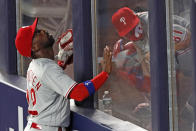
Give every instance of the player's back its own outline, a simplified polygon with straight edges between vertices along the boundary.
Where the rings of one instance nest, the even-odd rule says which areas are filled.
[[[33,59],[29,66],[27,73],[27,100],[29,105],[28,109],[29,115],[30,113],[29,120],[30,120],[37,123],[45,125],[60,126],[66,126],[70,123],[65,123],[64,121],[70,122],[69,121],[69,116],[70,112],[69,105],[69,100],[65,97],[68,90],[69,89],[64,86],[59,86],[55,79],[70,79],[65,77],[67,76],[65,75],[61,75],[63,74],[63,70],[52,60],[44,58],[40,58],[38,59]],[[74,83],[72,80],[71,83],[67,83],[68,85]],[[64,84],[64,82],[59,81],[59,83]],[[64,124],[66,125],[61,125]]]

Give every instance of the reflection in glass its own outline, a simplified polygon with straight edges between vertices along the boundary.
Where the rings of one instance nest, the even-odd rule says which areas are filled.
[[[103,111],[106,109],[105,104],[103,101],[104,92],[107,91],[107,95],[110,95],[112,102],[112,112],[109,113],[121,119],[127,120],[144,128],[151,130],[151,121],[150,88],[150,56],[148,38],[148,23],[147,0],[128,0],[122,1],[118,0],[114,1],[110,0],[100,0],[95,4],[97,5],[96,9],[97,13],[96,17],[97,29],[97,57],[102,56],[102,51],[106,44],[113,50],[113,71],[109,79],[102,89],[98,92],[99,102],[99,109]],[[99,57],[98,59],[98,68],[99,66]]]
[[[193,97],[192,93],[193,83],[192,76],[193,68],[192,70],[193,65],[192,60],[192,51],[190,41],[191,34],[190,31],[190,6],[191,0],[174,0],[173,8],[174,12],[173,17],[173,37],[175,45],[175,54],[176,78],[177,96],[178,116],[178,127],[179,131],[192,131],[193,119],[193,114],[194,116],[193,109]]]

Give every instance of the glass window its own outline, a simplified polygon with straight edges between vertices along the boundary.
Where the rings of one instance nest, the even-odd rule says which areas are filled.
[[[191,33],[190,30],[190,14],[191,0],[173,0],[173,11],[172,16],[173,22],[172,20],[173,26],[172,25],[173,34],[173,38],[174,50],[174,56],[169,56],[175,58],[175,63],[174,61],[176,76],[176,90],[174,90],[173,94],[177,99],[176,103],[174,103],[173,107],[176,107],[175,105],[177,105],[176,111],[178,117],[174,118],[175,120],[176,118],[178,123],[176,129],[178,128],[179,131],[192,131],[193,119],[194,114],[193,109],[193,81],[192,77],[193,77],[192,71],[193,73],[192,52],[192,48],[190,42]]]
[[[98,108],[103,111],[121,119],[129,121],[142,127],[146,129],[151,130],[151,117],[150,82],[150,56],[148,38],[149,38],[148,27],[148,0],[126,0],[122,1],[118,0],[98,0],[93,4],[95,4],[94,15],[94,32],[96,52],[93,56],[97,56],[96,63],[96,73],[100,73],[100,60],[103,52],[103,48],[107,45],[110,47],[113,52],[113,71],[110,76],[104,87],[101,88],[98,93]]]
[[[39,29],[43,29],[47,30],[50,34],[52,34],[55,40],[56,41],[60,35],[68,29],[72,28],[72,7],[71,0],[22,0],[18,0],[17,5],[17,27],[31,25],[36,17],[38,17],[39,18],[37,28]],[[26,71],[31,60],[31,59],[23,57],[19,55],[18,56],[18,70],[19,74],[24,76],[26,75]],[[67,72],[73,79],[73,65],[67,67],[66,73]],[[54,52],[56,56],[58,52],[58,48],[57,44],[54,44]]]

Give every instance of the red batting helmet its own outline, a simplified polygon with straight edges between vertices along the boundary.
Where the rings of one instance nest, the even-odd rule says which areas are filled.
[[[112,18],[112,22],[116,29],[117,29],[119,36],[121,36],[121,37],[126,35],[129,32],[139,23],[139,19],[137,15],[130,9],[127,7],[123,7],[113,14]]]
[[[32,40],[37,24],[38,20],[38,18],[36,18],[33,24],[29,26],[25,26],[20,28],[18,31],[15,41],[15,43],[16,47],[20,54],[27,57],[31,57]]]

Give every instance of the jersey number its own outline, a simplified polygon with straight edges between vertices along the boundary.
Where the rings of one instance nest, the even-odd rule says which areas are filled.
[[[181,41],[181,37],[177,36],[175,36],[175,34],[180,35],[184,34],[183,33],[183,32],[176,30],[172,31],[174,32],[174,34],[173,38],[176,43],[180,42]]]
[[[31,99],[32,103],[33,101],[32,105],[33,103],[33,107],[36,103],[36,100],[35,91],[32,87],[31,89],[30,91]],[[29,93],[27,89],[27,100],[29,104]]]

